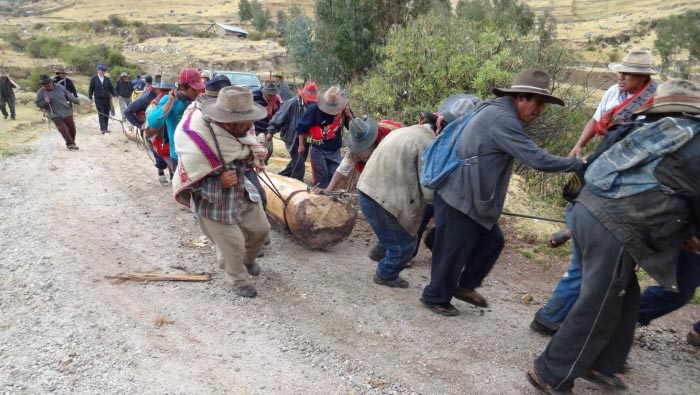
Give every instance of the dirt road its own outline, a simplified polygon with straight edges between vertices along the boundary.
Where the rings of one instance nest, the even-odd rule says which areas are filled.
[[[31,153],[0,161],[0,392],[10,394],[62,393],[112,394],[535,394],[523,374],[548,341],[526,327],[567,263],[554,261],[550,270],[529,261],[516,251],[519,242],[512,240],[482,290],[493,307],[483,311],[457,301],[460,317],[438,317],[420,306],[418,298],[429,277],[429,255],[422,250],[416,266],[405,272],[411,288],[397,291],[371,282],[374,265],[365,255],[374,237],[362,220],[350,239],[328,252],[310,251],[277,230],[260,261],[264,273],[255,281],[260,296],[252,300],[238,298],[215,266],[212,247],[204,243],[192,214],[174,204],[169,187],[161,187],[145,154],[124,138],[112,121],[112,134],[99,136],[96,118],[90,117],[78,121],[78,152],[67,151],[55,131],[36,142]],[[700,317],[700,308],[692,305],[641,330],[630,358],[632,394],[697,394],[700,377],[700,353],[684,343],[684,335],[692,320]],[[179,270],[215,272],[210,283],[111,283],[102,277],[122,272],[158,271],[175,273]],[[598,394],[596,387],[577,381],[577,394]],[[533,305],[520,302],[522,294],[534,295]]]

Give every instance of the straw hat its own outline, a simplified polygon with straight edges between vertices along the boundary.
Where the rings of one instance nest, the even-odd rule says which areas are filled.
[[[510,88],[494,88],[493,91],[497,96],[503,96],[509,93],[530,93],[539,95],[548,103],[564,106],[563,100],[550,94],[551,76],[546,72],[538,70],[524,70],[516,75]]]
[[[691,113],[696,114],[700,113],[700,86],[690,81],[681,79],[672,79],[659,85],[654,96],[653,104],[644,108],[638,110],[635,114],[679,113]]]
[[[320,94],[318,100],[318,107],[324,112],[330,115],[336,115],[343,111],[349,102],[349,100],[344,94],[341,90],[339,86],[333,86]]]
[[[252,92],[248,89],[244,87],[234,86],[225,87],[220,90],[216,100],[209,100],[202,103],[201,107],[201,111],[212,120],[224,123],[233,123],[255,121],[265,118],[268,115],[266,109],[254,102]]]
[[[658,74],[652,66],[652,56],[649,52],[640,50],[632,50],[624,57],[621,63],[612,63],[608,65],[609,69],[615,72],[645,75],[653,75]]]

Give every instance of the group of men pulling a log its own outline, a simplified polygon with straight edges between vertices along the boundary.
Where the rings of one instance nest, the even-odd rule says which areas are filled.
[[[530,327],[553,337],[527,374],[528,380],[545,394],[570,394],[576,378],[583,378],[607,388],[625,389],[621,374],[632,344],[637,319],[644,324],[687,303],[699,282],[700,177],[696,176],[700,161],[700,87],[688,80],[670,80],[659,85],[649,77],[654,74],[649,53],[632,50],[621,63],[609,66],[618,76],[618,83],[608,91],[569,157],[554,156],[539,148],[523,129],[542,114],[547,104],[566,105],[551,93],[552,77],[542,70],[525,70],[516,75],[510,87],[494,88],[495,99],[481,101],[465,93],[447,98],[436,113],[424,113],[419,123],[405,127],[393,121],[354,116],[344,91],[336,85],[320,92],[316,84],[308,81],[295,97],[283,102],[269,83],[256,93],[220,78],[202,82],[196,69],[185,69],[179,76],[179,86],[163,96],[145,118],[145,130],[167,129],[175,172],[172,182],[175,199],[195,212],[201,229],[216,247],[217,261],[242,297],[258,295],[250,276],[258,276],[262,270],[256,260],[271,230],[265,214],[265,193],[257,176],[268,157],[267,142],[279,131],[292,158],[281,174],[303,180],[306,157],[310,155],[314,194],[329,194],[354,170],[358,172],[359,208],[378,239],[368,256],[378,264],[372,280],[380,285],[407,289],[408,283],[400,274],[414,256],[428,222],[434,220],[434,231],[427,232],[426,241],[433,253],[430,281],[419,300],[431,312],[446,316],[458,315],[452,297],[485,308],[488,301],[477,291],[501,253],[505,242],[499,224],[514,160],[544,172],[574,172],[576,180],[566,191],[571,202],[566,214],[573,244],[573,285],[567,284],[566,312],[555,317],[549,304],[538,313]],[[430,189],[420,183],[424,153],[452,123],[463,125],[455,144],[459,164],[440,187]],[[635,272],[640,266],[660,284],[640,302],[640,291]],[[581,157],[581,149],[595,133],[603,137],[600,145],[591,156]],[[689,343],[700,346],[700,322],[688,334]],[[342,159],[339,151],[344,144],[349,149]]]

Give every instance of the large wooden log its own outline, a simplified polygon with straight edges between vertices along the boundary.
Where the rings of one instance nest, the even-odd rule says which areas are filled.
[[[308,187],[304,182],[275,174],[268,173],[259,175],[267,196],[267,213],[270,218],[287,229],[303,244],[313,249],[327,249],[345,240],[351,233],[357,217],[357,209],[349,200],[337,197],[314,194],[307,191]],[[277,196],[278,191],[281,197]]]

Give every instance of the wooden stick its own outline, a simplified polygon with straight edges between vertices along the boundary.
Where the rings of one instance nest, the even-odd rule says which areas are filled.
[[[200,282],[211,281],[211,273],[203,273],[199,274],[195,273],[166,274],[160,273],[135,273],[133,274],[121,274],[114,276],[104,276],[105,279],[113,280],[114,283],[122,283],[129,280],[134,281],[177,281]]]

